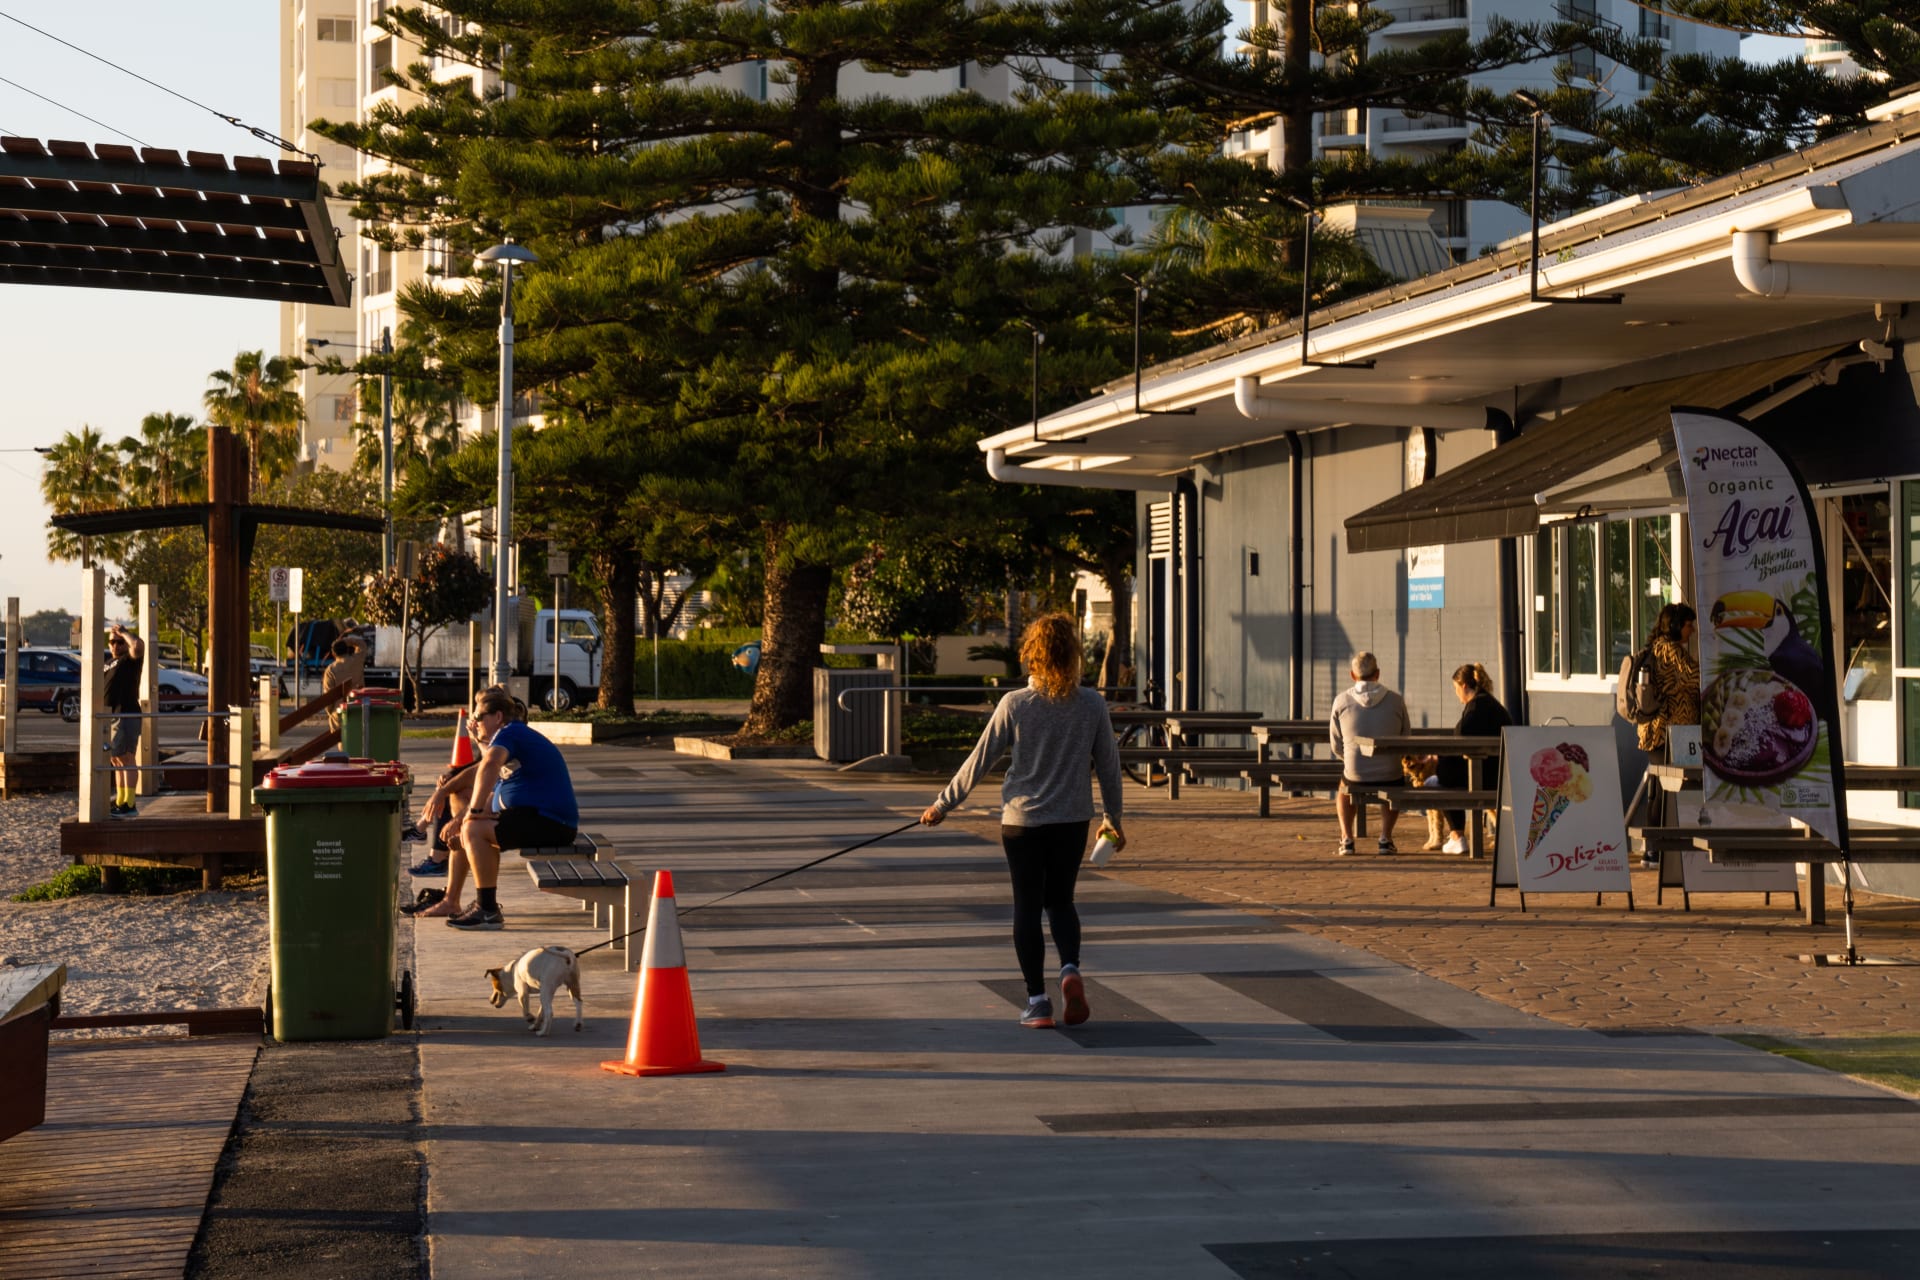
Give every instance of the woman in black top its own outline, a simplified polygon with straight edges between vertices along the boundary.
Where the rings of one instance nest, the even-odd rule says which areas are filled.
[[[1454,732],[1462,736],[1499,736],[1502,729],[1512,724],[1511,716],[1493,694],[1492,681],[1482,665],[1468,662],[1452,673],[1453,690],[1464,707]],[[1444,756],[1437,761],[1437,777],[1441,787],[1463,789],[1470,786],[1469,762],[1462,756]],[[1466,813],[1460,810],[1447,810],[1444,814],[1449,833],[1442,851],[1450,853],[1466,853],[1465,825]]]

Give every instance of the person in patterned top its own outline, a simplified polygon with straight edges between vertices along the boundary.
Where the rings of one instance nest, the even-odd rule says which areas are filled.
[[[1657,717],[1638,726],[1638,746],[1650,753],[1666,748],[1669,725],[1696,725],[1700,723],[1700,667],[1692,649],[1696,628],[1696,611],[1681,602],[1663,606],[1649,640],[1660,707]]]

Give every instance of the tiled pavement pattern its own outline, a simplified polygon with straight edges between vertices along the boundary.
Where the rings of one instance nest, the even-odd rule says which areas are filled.
[[[1811,929],[1784,894],[1765,907],[1759,894],[1694,894],[1690,913],[1672,888],[1657,908],[1653,871],[1633,871],[1634,912],[1613,894],[1597,909],[1590,895],[1530,895],[1525,913],[1510,889],[1489,910],[1487,862],[1416,851],[1426,832],[1419,814],[1403,819],[1395,835],[1401,854],[1377,857],[1372,837],[1360,841],[1361,857],[1338,857],[1332,805],[1325,798],[1274,799],[1274,817],[1258,819],[1253,795],[1203,787],[1183,788],[1181,800],[1128,783],[1126,789],[1128,848],[1105,871],[1130,883],[1273,915],[1298,930],[1327,936],[1493,1000],[1572,1026],[1625,1031],[1674,1028],[1806,1035],[1920,1031],[1920,968],[1823,968],[1804,964],[1800,955],[1842,951],[1841,891],[1827,887],[1829,924]],[[1857,942],[1863,954],[1920,960],[1920,904],[1856,893]],[[985,789],[948,821],[985,836],[993,835],[995,795]],[[899,784],[903,800],[934,788]]]
[[[634,983],[604,951],[585,957],[588,1030],[537,1040],[486,1001],[481,971],[529,946],[594,937],[578,909],[537,893],[511,865],[501,883],[507,931],[473,936],[417,921],[429,1245],[433,1275],[896,1277],[1045,1275],[1095,1278],[1509,1275],[1568,1275],[1757,1276],[1818,1263],[1827,1275],[1912,1274],[1920,1108],[1914,1101],[1703,1034],[1595,1034],[1496,1003],[1359,948],[1378,903],[1320,904],[1339,932],[1313,914],[1263,913],[1190,890],[1228,864],[1266,865],[1268,893],[1315,876],[1377,885],[1421,867],[1266,852],[1299,822],[1239,820],[1231,796],[1187,797],[1167,815],[1149,798],[1123,875],[1090,875],[1084,893],[1093,1022],[1051,1034],[1018,1028],[999,849],[980,818],[903,835],[705,910],[712,896],[886,830],[925,805],[933,780],[891,782],[809,768],[703,764],[689,770],[664,752],[571,750],[586,813],[630,872],[675,871],[703,1048],[727,1073],[640,1081],[598,1070],[623,1044]],[[1460,934],[1488,935],[1465,898],[1449,910]],[[1557,903],[1518,926],[1564,935]],[[1245,832],[1235,855],[1206,831]]]

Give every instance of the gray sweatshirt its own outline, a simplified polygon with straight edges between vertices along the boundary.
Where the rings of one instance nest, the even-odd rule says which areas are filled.
[[[1028,687],[1002,698],[975,748],[934,803],[944,813],[958,806],[1009,747],[1013,758],[1002,785],[1003,825],[1025,827],[1091,820],[1094,816],[1088,772],[1097,771],[1105,815],[1117,823],[1121,818],[1121,772],[1116,743],[1104,697],[1090,688],[1077,688],[1070,697],[1056,702]]]
[[[1344,761],[1344,775],[1349,781],[1379,783],[1396,780],[1402,776],[1402,767],[1398,755],[1369,757],[1363,753],[1353,739],[1404,736],[1411,733],[1410,718],[1402,696],[1377,681],[1362,681],[1341,692],[1333,703],[1330,719],[1330,741],[1333,754]]]

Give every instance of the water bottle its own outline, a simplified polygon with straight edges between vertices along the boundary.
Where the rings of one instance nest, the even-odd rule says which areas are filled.
[[[1095,867],[1104,866],[1113,856],[1117,848],[1115,838],[1116,834],[1111,827],[1103,824],[1099,832],[1096,843],[1088,857],[1089,864]]]

